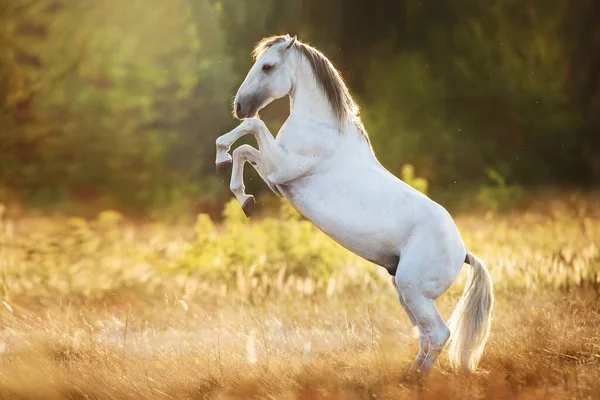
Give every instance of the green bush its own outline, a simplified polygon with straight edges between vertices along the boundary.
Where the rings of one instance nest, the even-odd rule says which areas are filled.
[[[513,207],[520,198],[523,192],[522,186],[516,185],[510,185],[506,183],[505,178],[496,171],[492,169],[488,169],[487,174],[490,180],[493,182],[492,185],[486,185],[481,187],[478,193],[477,198],[480,203],[494,211],[503,212],[507,211]]]
[[[273,277],[280,275],[310,278],[319,281],[327,281],[343,266],[347,266],[348,252],[321,232],[310,221],[304,220],[287,202],[282,201],[278,218],[266,218],[251,224],[241,209],[237,200],[233,199],[226,204],[223,212],[224,218],[223,231],[217,235],[216,230],[209,216],[205,214],[198,215],[196,226],[196,238],[182,257],[177,262],[178,267],[209,278],[216,278],[228,281],[236,280],[239,274],[262,275]]]

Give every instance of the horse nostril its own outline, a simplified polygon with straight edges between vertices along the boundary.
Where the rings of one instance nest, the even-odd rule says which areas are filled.
[[[236,103],[236,107],[235,109],[236,111],[236,115],[239,117],[241,113],[241,106],[239,102]]]

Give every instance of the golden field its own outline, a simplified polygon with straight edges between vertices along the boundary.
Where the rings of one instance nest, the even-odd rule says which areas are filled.
[[[495,283],[496,303],[491,336],[477,374],[452,372],[444,355],[429,378],[416,382],[402,378],[417,350],[418,340],[398,302],[386,272],[344,251],[283,204],[278,216],[247,221],[236,203],[226,204],[223,223],[215,224],[207,215],[199,215],[195,224],[133,223],[114,211],[106,211],[91,219],[23,215],[16,217],[0,210],[0,399],[331,399],[600,398],[600,211],[597,200],[580,198],[532,205],[531,209],[502,214],[476,213],[455,216],[467,246],[487,263]],[[464,270],[454,287],[437,302],[446,319],[459,298],[464,283]]]

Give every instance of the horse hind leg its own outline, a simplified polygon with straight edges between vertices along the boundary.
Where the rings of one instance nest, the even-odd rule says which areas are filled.
[[[400,268],[395,278],[396,284],[406,306],[410,311],[418,324],[421,331],[428,341],[428,347],[427,352],[420,366],[417,359],[413,365],[418,371],[424,375],[428,374],[434,365],[450,336],[450,331],[438,311],[435,304],[435,299],[438,296],[433,297],[429,291],[425,291],[424,284],[417,274],[404,274]]]
[[[417,320],[408,307],[405,302],[397,286],[395,281],[395,277],[392,277],[392,282],[398,296],[400,304],[408,316],[410,321],[413,326],[418,328],[419,332],[419,348],[418,353],[415,360],[408,371],[408,375],[416,373],[420,370],[423,362],[427,354],[429,346],[429,341],[426,334],[425,330],[421,327]]]
[[[434,299],[428,297],[421,291],[415,288],[401,287],[401,291],[405,304],[410,310],[422,329],[428,340],[428,350],[426,355],[418,370],[424,375],[428,374],[434,365],[450,336],[450,331],[437,310]]]

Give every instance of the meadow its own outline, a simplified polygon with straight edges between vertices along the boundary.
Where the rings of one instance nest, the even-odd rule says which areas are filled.
[[[226,204],[222,221],[216,222],[203,213],[191,224],[131,220],[114,211],[105,211],[90,219],[22,213],[17,217],[0,205],[0,398],[5,399],[425,399],[599,398],[600,388],[600,212],[597,197],[567,196],[553,202],[543,198],[521,209],[502,213],[483,212],[459,213],[454,217],[469,248],[486,261],[495,284],[496,304],[491,335],[478,373],[452,372],[444,355],[428,379],[416,382],[402,378],[417,352],[417,335],[397,301],[388,273],[340,248],[282,202],[276,215],[247,220],[236,202]],[[448,318],[462,291],[467,265],[456,283],[437,303],[444,317]]]

